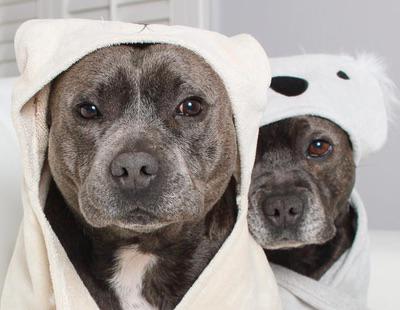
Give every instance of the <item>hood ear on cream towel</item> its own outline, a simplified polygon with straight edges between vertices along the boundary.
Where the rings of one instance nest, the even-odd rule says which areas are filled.
[[[397,103],[394,93],[394,85],[386,75],[380,62],[372,56],[365,55],[355,58],[347,56],[323,55],[301,55],[297,56],[270,59],[273,80],[268,91],[268,100],[260,127],[287,118],[305,115],[312,115],[325,118],[335,123],[347,132],[353,145],[354,159],[356,163],[370,153],[379,150],[385,142],[387,135],[388,117],[391,113],[391,104]],[[286,268],[276,265],[271,265],[279,285],[283,309],[359,310],[366,308],[369,273],[369,246],[366,211],[360,198],[354,189],[349,202],[357,213],[357,229],[353,244],[318,281],[304,276]],[[297,84],[285,85],[285,78],[280,81],[275,77],[295,77]]]
[[[270,74],[268,60],[261,46],[249,35],[241,35],[230,38],[217,33],[179,26],[150,25],[146,27],[136,24],[87,20],[67,20],[35,20],[24,23],[17,32],[15,42],[17,61],[21,75],[17,81],[13,95],[13,119],[19,138],[23,163],[23,193],[24,217],[5,283],[0,306],[1,310],[18,309],[97,309],[96,305],[74,269],[59,241],[44,216],[43,209],[47,194],[50,176],[45,162],[48,139],[48,130],[46,123],[47,102],[50,82],[58,75],[86,55],[102,47],[126,43],[166,43],[178,45],[188,49],[203,57],[220,76],[225,85],[232,103],[238,140],[240,160],[240,186],[237,200],[239,207],[238,218],[233,230],[218,252],[175,309],[280,309],[277,286],[263,251],[250,236],[247,226],[247,196],[256,148],[258,125],[266,99],[265,86],[270,80]]]

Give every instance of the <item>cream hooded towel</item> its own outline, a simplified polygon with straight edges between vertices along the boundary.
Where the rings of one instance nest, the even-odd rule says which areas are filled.
[[[362,55],[356,58],[347,56],[327,55],[302,55],[296,56],[270,59],[273,80],[268,91],[268,101],[261,124],[263,126],[287,118],[304,115],[313,115],[328,119],[344,129],[348,134],[353,146],[354,159],[356,163],[369,154],[380,149],[386,140],[388,125],[389,103],[394,103],[393,86],[377,59],[369,55]],[[280,266],[272,265],[280,290],[283,307],[286,310],[317,309],[322,310],[357,310],[366,309],[369,274],[369,246],[366,211],[358,193],[354,190],[349,201],[357,214],[357,229],[353,244],[325,274],[317,281]],[[279,81],[279,77],[284,77]]]
[[[249,35],[241,35],[230,38],[217,33],[180,26],[144,25],[126,23],[67,19],[63,20],[35,20],[24,23],[16,33],[15,44],[18,66],[21,73],[13,92],[13,119],[19,138],[23,161],[23,193],[24,215],[17,242],[5,282],[1,302],[1,310],[20,309],[72,309],[97,309],[96,304],[83,284],[44,215],[43,208],[46,199],[49,181],[48,168],[45,163],[48,135],[48,131],[45,121],[50,82],[58,75],[86,55],[102,47],[125,43],[167,43],[182,46],[203,57],[221,77],[229,94],[233,108],[237,133],[241,166],[239,195],[237,199],[239,206],[239,213],[234,229],[221,248],[176,308],[196,310],[213,309],[241,309],[245,310],[270,309],[280,309],[276,282],[263,252],[250,236],[247,226],[247,195],[255,152],[259,120],[266,100],[265,85],[270,79],[268,60],[261,46]]]

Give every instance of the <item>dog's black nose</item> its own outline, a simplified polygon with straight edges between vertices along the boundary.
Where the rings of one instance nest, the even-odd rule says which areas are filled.
[[[159,169],[158,161],[155,157],[148,153],[142,152],[130,152],[128,153],[121,153],[112,161],[110,169],[112,176],[120,186],[129,189],[141,189],[146,188],[150,184],[151,180],[155,178]]]
[[[265,200],[264,206],[263,210],[265,215],[270,221],[275,226],[284,228],[292,226],[298,223],[303,213],[303,203],[301,199],[295,196],[273,196],[275,197],[270,197]]]

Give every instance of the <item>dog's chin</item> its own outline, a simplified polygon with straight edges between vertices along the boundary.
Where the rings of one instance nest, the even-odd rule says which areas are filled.
[[[119,229],[122,229],[127,231],[130,232],[141,234],[145,234],[154,232],[167,226],[171,224],[172,223],[152,223],[144,225],[140,224],[132,223],[116,222],[113,226]]]
[[[150,233],[158,230],[167,226],[171,224],[171,222],[158,219],[155,218],[150,220],[149,218],[145,216],[139,215],[135,217],[130,216],[129,219],[123,219],[107,217],[101,217],[85,216],[84,214],[85,221],[91,226],[95,228],[110,228],[123,231],[135,233]]]
[[[293,238],[286,236],[282,236],[273,240],[263,240],[262,247],[267,250],[286,250],[298,248],[302,248],[306,246],[313,245],[320,245],[324,244],[332,239],[335,235],[337,229],[332,229],[334,230],[325,231],[321,234],[312,238],[308,236],[297,236],[300,238]]]
[[[121,229],[127,230],[138,233],[150,233],[160,229],[167,226],[171,224],[171,221],[162,218],[150,212],[141,209],[137,209],[130,212],[124,216],[120,219],[113,220],[112,225],[117,227]]]
[[[84,221],[89,225],[95,228],[111,228],[120,230],[124,230],[136,233],[150,233],[169,225],[172,222],[162,218],[150,212],[138,208],[130,211],[119,214],[112,212],[107,212],[103,210],[85,205],[87,207],[81,207],[80,210]]]
[[[303,242],[291,240],[283,240],[279,241],[265,244],[263,246],[264,249],[271,250],[284,250],[303,247],[308,244]]]

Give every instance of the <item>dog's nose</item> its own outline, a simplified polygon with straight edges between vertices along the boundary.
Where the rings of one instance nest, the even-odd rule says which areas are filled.
[[[144,152],[130,152],[128,153],[121,153],[111,162],[111,175],[121,187],[129,189],[144,189],[150,184],[151,180],[155,178],[159,169],[158,161],[155,157],[148,153]]]
[[[274,196],[266,199],[263,210],[265,215],[270,221],[274,225],[278,227],[286,228],[297,224],[302,216],[304,207],[301,199],[295,196]]]

